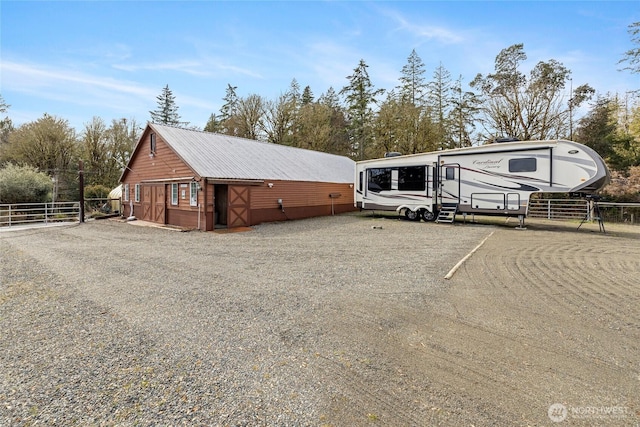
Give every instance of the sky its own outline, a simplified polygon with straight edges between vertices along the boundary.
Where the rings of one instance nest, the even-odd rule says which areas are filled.
[[[330,88],[340,91],[362,58],[367,65],[373,87],[390,90],[398,86],[402,68],[413,49],[425,64],[428,81],[440,64],[456,79],[461,76],[464,89],[478,73],[485,75],[494,71],[495,58],[501,50],[521,42],[528,57],[521,69],[527,74],[538,61],[558,60],[570,70],[574,87],[588,82],[599,94],[628,92],[640,88],[640,75],[621,70],[620,59],[633,45],[627,27],[640,19],[640,1],[470,1],[255,1],[0,1],[0,6],[0,94],[10,106],[8,114],[15,126],[36,120],[45,113],[66,119],[79,134],[95,115],[109,124],[113,119],[134,119],[143,126],[157,106],[157,97],[167,84],[172,91],[182,120],[203,129],[211,113],[218,114],[229,83],[241,97],[256,94],[273,101],[288,90],[294,78],[302,88],[309,86],[316,99]]]

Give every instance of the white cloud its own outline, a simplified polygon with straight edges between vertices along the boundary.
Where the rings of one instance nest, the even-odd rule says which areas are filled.
[[[50,68],[38,65],[8,61],[3,61],[0,66],[2,71],[3,86],[11,90],[23,92],[32,92],[36,89],[40,90],[45,89],[54,92],[60,92],[68,89],[76,91],[81,87],[87,89],[102,89],[126,94],[146,97],[151,94],[149,89],[133,82],[119,81],[112,78],[94,76],[76,71]]]
[[[389,17],[395,22],[397,26],[394,31],[399,32],[406,32],[416,38],[426,40],[431,40],[446,44],[459,44],[466,39],[457,32],[455,32],[445,27],[413,22],[403,16],[403,15],[396,11],[387,11],[386,14]]]

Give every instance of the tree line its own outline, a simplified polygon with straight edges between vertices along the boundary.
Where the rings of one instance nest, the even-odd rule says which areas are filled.
[[[536,139],[572,139],[592,147],[604,157],[610,167],[624,176],[640,171],[640,107],[636,91],[623,94],[598,94],[588,83],[574,84],[570,70],[554,59],[539,62],[529,71],[522,69],[527,57],[523,44],[515,44],[504,49],[496,56],[493,73],[479,74],[464,87],[462,76],[455,77],[440,63],[429,76],[424,63],[414,49],[401,69],[397,86],[389,90],[375,87],[370,79],[366,62],[362,59],[347,78],[347,84],[338,91],[331,87],[316,97],[309,86],[302,88],[296,80],[274,101],[256,94],[240,97],[235,86],[228,84],[220,111],[211,114],[202,130],[347,156],[357,160],[381,157],[388,151],[408,154],[490,143],[499,138]],[[52,197],[73,199],[78,159],[84,160],[85,183],[108,189],[116,185],[139,137],[140,125],[133,119],[116,119],[109,124],[95,116],[78,135],[64,119],[46,114],[38,120],[14,128],[7,113],[9,108],[0,95],[0,113],[6,116],[0,122],[0,168],[12,164],[35,169],[48,175],[54,184]],[[158,96],[156,109],[150,112],[150,122],[201,130],[182,119],[172,90],[166,85]],[[634,48],[626,52],[620,62],[626,71],[640,74],[640,22],[628,26]],[[0,204],[9,192],[2,190],[2,168],[0,170]]]

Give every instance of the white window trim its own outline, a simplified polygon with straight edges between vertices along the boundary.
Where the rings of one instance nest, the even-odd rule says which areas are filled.
[[[198,196],[198,183],[194,181],[193,180],[190,184],[190,206],[196,206],[198,205],[197,201],[198,199],[197,194]]]
[[[175,206],[178,205],[179,201],[178,192],[178,183],[172,183],[171,186],[171,205]]]
[[[129,186],[129,184],[124,184],[124,189],[123,193],[124,199],[122,200],[127,201],[129,201],[130,196],[129,191],[130,191]]]
[[[135,201],[136,203],[140,202],[141,197],[140,196],[140,184],[135,184]]]

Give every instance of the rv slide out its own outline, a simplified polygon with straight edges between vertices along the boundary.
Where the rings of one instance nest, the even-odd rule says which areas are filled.
[[[579,143],[563,140],[525,141],[496,143],[479,146],[410,155],[401,155],[357,162],[354,189],[354,204],[361,209],[395,211],[413,220],[433,221],[446,212],[486,215],[519,216],[521,225],[527,214],[530,195],[534,193],[570,193],[591,194],[597,192],[609,182],[609,172],[602,158],[592,149]]]

